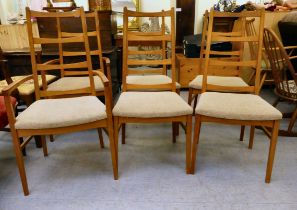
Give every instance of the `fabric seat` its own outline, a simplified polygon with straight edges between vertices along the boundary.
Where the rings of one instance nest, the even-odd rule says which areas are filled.
[[[229,86],[244,87],[249,85],[240,77],[236,77],[218,76],[208,76],[207,79],[208,84],[215,85],[225,86]],[[202,83],[203,75],[198,75],[196,78],[189,83],[189,87],[192,88],[198,89],[202,89]]]
[[[123,92],[120,96],[113,110],[114,116],[127,117],[149,118],[168,117],[188,115],[192,113],[192,109],[177,93],[171,92]]]
[[[106,119],[107,117],[105,109],[105,105],[95,96],[85,96],[81,97],[72,98],[54,99],[49,99],[39,100],[35,102],[31,105],[17,117],[15,125],[16,129],[33,129],[56,128],[77,125],[93,122],[99,120]]]
[[[35,90],[34,85],[34,81],[32,80],[28,80],[30,81],[27,81],[20,86],[18,88],[19,94],[22,95],[29,95],[33,93],[34,93]],[[46,75],[46,79],[47,83],[52,82],[56,77],[57,76],[51,75]],[[6,81],[7,80],[1,80],[0,83],[0,92],[2,92],[2,89],[8,85]],[[22,79],[26,76],[15,76],[11,77],[12,81],[17,81]],[[42,87],[42,79],[40,74],[38,77],[39,85],[39,87]]]
[[[89,77],[63,77],[48,85],[48,91],[67,91],[72,90],[85,88],[90,86],[90,82]],[[94,77],[95,89],[97,91],[102,91],[104,90],[104,86],[100,78],[96,76]]]
[[[223,93],[213,92],[204,92],[200,97],[195,111],[197,115],[198,114],[206,116],[226,119],[243,120],[255,120],[259,121],[272,120],[279,120],[283,117],[280,111],[279,111],[259,96],[258,95],[248,94]]]
[[[146,85],[151,85],[162,84],[171,83],[172,81],[173,80],[169,77],[165,75],[128,75],[126,78],[127,85],[128,84]],[[179,89],[181,88],[181,86],[180,84],[176,82],[176,88]]]

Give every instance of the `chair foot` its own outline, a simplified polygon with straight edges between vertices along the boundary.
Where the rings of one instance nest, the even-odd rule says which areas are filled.
[[[125,139],[126,133],[126,125],[124,122],[121,127],[122,129],[122,144],[125,144],[126,143]]]
[[[245,126],[241,126],[240,137],[240,141],[243,141],[245,129]]]
[[[250,131],[250,135],[249,144],[248,148],[250,149],[254,148],[253,147],[254,138],[255,126],[251,126]]]
[[[97,130],[99,138],[100,147],[103,149],[104,147],[104,143],[102,130],[103,129],[99,128]]]

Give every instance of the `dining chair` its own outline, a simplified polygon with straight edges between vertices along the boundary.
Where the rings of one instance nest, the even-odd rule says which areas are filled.
[[[207,77],[209,78],[207,80],[210,85],[225,86],[236,86],[240,87],[245,88],[249,86],[241,77],[241,67],[228,67],[233,69],[233,71],[225,70],[225,66],[213,65],[210,64],[208,67],[209,68]],[[189,83],[188,104],[190,105],[194,99],[193,114],[194,114],[197,103],[198,95],[201,94],[202,90],[203,77],[203,73],[198,75]],[[203,22],[202,40],[201,43],[199,65],[198,69],[201,69],[201,72],[204,72],[205,66],[206,47],[206,43],[209,21],[209,13],[207,10],[204,15]],[[243,57],[244,49],[244,45],[238,45],[238,43],[234,42],[232,47],[237,50],[233,51],[231,55],[223,51],[219,52],[220,51],[211,50],[211,57],[219,57],[218,59],[222,60],[226,59],[230,59],[234,60]],[[245,27],[243,27],[242,22],[237,20],[239,27],[234,26],[234,30],[238,31],[235,33],[245,33]],[[217,91],[222,91],[227,92],[230,90],[222,90],[218,89]],[[231,42],[229,39],[224,42]],[[229,57],[232,56],[232,58]]]
[[[268,28],[264,28],[264,46],[269,59],[270,65],[272,70],[272,74],[274,79],[275,87],[274,91],[278,98],[274,105],[276,107],[280,101],[284,101],[295,104],[295,110],[291,113],[284,113],[284,117],[291,117],[287,130],[282,129],[278,132],[280,136],[290,136],[295,137],[297,136],[297,132],[293,130],[296,121],[297,115],[297,78],[296,71],[291,63],[291,59],[294,59],[294,57],[287,54],[287,52],[282,43],[273,30]],[[271,131],[265,129],[267,134],[271,135]],[[295,55],[295,59],[297,58]]]
[[[38,135],[47,135],[74,132],[91,129],[105,128],[108,130],[114,179],[118,179],[115,145],[113,135],[113,129],[111,99],[111,92],[108,79],[100,72],[96,72],[92,71],[92,67],[85,15],[83,7],[71,12],[40,12],[32,11],[26,7],[27,28],[30,48],[33,76],[26,77],[21,80],[12,83],[3,89],[10,127],[20,176],[23,188],[24,195],[28,195],[29,192],[23,158],[21,155],[21,151],[31,139],[27,136]],[[88,69],[88,73],[90,86],[70,91],[49,91],[46,89],[39,89],[38,80],[38,74],[45,71],[61,70],[62,69]],[[85,52],[84,55],[85,59],[81,62],[52,64],[48,62],[41,64],[37,63],[35,55],[36,54],[34,46],[37,44],[56,44],[61,45],[66,44],[83,43]],[[58,31],[61,31],[60,24],[62,18],[78,18],[82,27],[82,32],[80,36],[65,38],[60,37],[52,38],[46,38],[34,37],[32,31],[33,25],[31,21],[34,18],[44,17],[46,18],[51,17],[56,19]],[[16,117],[14,117],[14,111],[10,102],[10,95],[21,83],[33,78],[34,80],[36,101],[31,104],[27,109],[22,112]],[[94,77],[100,77],[105,87],[105,106],[96,96],[94,81]],[[42,144],[44,156],[48,155],[46,143],[46,139],[42,136]],[[21,145],[18,140],[21,137],[27,137]],[[58,98],[59,94],[65,97],[66,93],[68,98]]]
[[[123,90],[113,110],[114,120],[114,127],[116,150],[118,150],[118,132],[121,126],[127,123],[173,123],[173,125],[181,122],[186,123],[186,170],[188,174],[190,170],[191,131],[192,123],[192,109],[176,92],[175,52],[175,12],[173,8],[171,10],[158,12],[137,12],[128,10],[124,7],[124,23],[123,46],[124,51],[123,62]],[[161,17],[163,24],[166,17],[171,20],[170,30],[170,34],[165,34],[163,25],[162,30],[158,32],[140,32],[128,31],[128,17]],[[162,49],[144,51],[127,48],[130,42],[147,42],[149,46],[153,43],[161,43]],[[160,59],[156,60],[142,60],[134,58],[130,58],[129,55],[142,55],[144,54],[158,54],[162,55]],[[161,66],[161,69],[132,69],[131,67],[139,65],[148,65]],[[167,78],[166,73],[167,66],[171,66],[171,79],[164,82],[163,78]],[[167,42],[171,42],[171,56],[167,55],[165,48]],[[158,75],[146,76],[146,71],[149,73],[155,73]],[[173,131],[173,141],[178,133]],[[131,83],[131,81],[140,81],[142,82]],[[137,73],[137,75],[129,76],[133,73]],[[126,137],[123,134],[122,138]]]
[[[195,112],[195,124],[192,151],[191,171],[194,175],[196,162],[196,156],[201,128],[201,124],[204,122],[246,126],[251,126],[249,145],[250,150],[253,147],[255,126],[264,126],[272,128],[272,134],[270,140],[270,144],[266,172],[265,182],[269,183],[271,179],[272,170],[278,136],[279,122],[282,117],[281,112],[276,109],[258,95],[260,90],[260,73],[263,38],[264,19],[265,15],[264,10],[248,11],[244,11],[240,13],[228,13],[215,11],[212,7],[210,13],[207,34],[204,75],[203,73],[202,91]],[[227,71],[231,67],[242,67],[255,69],[256,73],[255,80],[255,85],[251,86],[224,86],[207,83],[209,72],[209,65],[214,65],[225,66]],[[222,61],[209,56],[217,53],[211,50],[211,43],[215,41],[227,41],[238,42],[238,44],[243,44],[247,42],[258,42],[257,56],[249,60],[241,58],[236,60],[224,60]],[[260,23],[257,29],[258,35],[249,36],[241,32],[213,32],[213,22],[214,18],[222,18],[224,17],[238,17],[243,23],[243,27],[247,17],[251,18],[255,17],[260,19]],[[223,51],[227,55],[237,55],[237,51]],[[228,91],[228,93],[221,92],[214,92],[218,90]],[[234,70],[230,69],[230,74]]]

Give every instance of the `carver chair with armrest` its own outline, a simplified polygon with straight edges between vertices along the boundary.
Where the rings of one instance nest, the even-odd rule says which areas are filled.
[[[31,59],[35,89],[36,101],[32,104],[15,118],[13,113],[13,109],[10,102],[10,94],[22,83],[33,78],[29,76],[11,84],[3,90],[6,104],[16,157],[24,193],[25,195],[29,194],[23,158],[20,154],[21,149],[29,142],[27,138],[22,145],[17,138],[35,135],[42,135],[59,134],[80,131],[90,129],[106,128],[108,130],[113,169],[115,180],[118,176],[117,172],[116,151],[114,146],[113,129],[111,107],[111,92],[108,79],[100,72],[93,72],[92,69],[89,45],[87,34],[85,15],[83,8],[70,12],[58,12],[52,13],[31,11],[28,7],[26,11],[28,35],[29,39],[31,55]],[[56,91],[40,90],[38,84],[38,74],[43,71],[59,70],[64,68],[71,69],[88,69],[90,83],[89,87],[68,91]],[[85,60],[77,63],[59,64],[38,64],[36,61],[34,44],[55,43],[61,44],[70,43],[83,43],[85,47]],[[32,28],[32,17],[52,17],[57,19],[57,27],[60,28],[60,18],[78,18],[82,27],[82,32],[80,36],[65,38],[41,38],[33,37]],[[105,98],[106,106],[96,97],[94,85],[94,77],[100,76],[104,84]],[[45,138],[42,138],[43,150],[45,157],[48,153]],[[60,94],[64,96],[66,95],[70,98],[57,98]],[[77,94],[85,96],[75,97],[70,96],[77,96]]]
[[[167,11],[149,13],[129,11],[126,7],[124,10],[124,29],[123,40],[124,56],[123,60],[124,64],[123,75],[123,92],[120,96],[113,110],[114,120],[114,126],[116,149],[118,149],[118,132],[121,126],[126,123],[179,123],[181,122],[186,123],[186,170],[189,174],[190,166],[191,132],[192,122],[192,108],[176,93],[175,64],[175,58],[174,54],[175,50],[175,32],[174,9]],[[165,71],[165,66],[171,66],[172,78],[165,83],[157,79],[151,81],[148,79],[142,80],[146,82],[133,84],[129,83],[130,79],[126,74],[133,72],[128,66],[142,65],[140,64],[159,65],[163,66],[161,72]],[[171,34],[164,34],[164,31],[158,32],[136,32],[128,31],[128,16],[145,17],[160,17],[164,19],[169,16],[171,23]],[[171,42],[172,54],[170,59],[166,57],[164,51],[158,49],[147,51],[128,50],[127,43],[133,41],[160,42],[164,45],[165,42]],[[157,60],[143,60],[129,59],[127,54],[153,54],[158,53],[163,55],[161,59]]]
[[[276,109],[259,96],[261,59],[263,39],[264,17],[264,10],[246,11],[239,13],[230,13],[218,12],[211,9],[210,14],[210,20],[208,26],[205,59],[205,65],[202,88],[202,92],[195,110],[195,123],[194,138],[192,150],[192,158],[191,173],[195,172],[196,155],[197,151],[201,126],[202,122],[209,122],[236,125],[246,125],[251,126],[249,148],[252,149],[254,138],[254,132],[255,126],[264,126],[272,128],[272,135],[270,139],[270,144],[266,172],[265,182],[269,183],[271,179],[272,170],[277,140],[279,124],[282,114]],[[231,67],[237,66],[256,69],[255,86],[220,86],[207,83],[208,68],[210,64],[226,66],[227,71]],[[213,41],[226,41],[226,40],[240,43],[251,42],[258,42],[257,56],[248,60],[240,59],[236,61],[228,60],[221,61],[209,56],[213,53],[210,48]],[[213,19],[216,17],[237,17],[244,20],[248,17],[256,17],[260,18],[260,22],[258,30],[259,32],[257,36],[247,36],[246,33],[230,32],[213,32]],[[219,90],[228,90],[229,93],[217,92],[205,92],[208,91],[216,91]],[[231,91],[236,91],[236,93],[230,93]],[[226,53],[233,54],[233,51]]]
[[[102,50],[100,32],[100,24],[98,14],[97,10],[93,12],[86,13],[86,17],[88,34],[91,52],[93,70],[104,73],[107,77],[109,81],[111,81],[110,64],[109,59],[102,56]],[[75,72],[73,69],[61,69],[60,74],[60,78],[52,83],[44,87],[49,91],[69,91],[82,88],[87,88],[90,84],[89,78],[90,77],[86,76],[89,72],[80,70]],[[61,31],[57,31],[56,28],[51,28],[52,32],[45,31],[46,25],[56,26],[55,20],[52,18],[47,18],[41,17],[37,19],[38,26],[40,30],[40,37],[52,37],[55,32],[58,36],[62,38],[68,38],[80,36],[81,26],[77,19],[61,19]],[[58,50],[59,58],[47,62],[58,64],[57,63],[63,64],[70,61],[77,60],[81,59],[81,57],[85,55],[85,51],[79,51],[84,47],[79,43],[70,44],[64,46],[60,45],[56,46]],[[99,77],[94,77],[94,83],[97,96],[104,96],[104,85]],[[101,147],[103,148],[104,146],[102,131],[100,128],[98,131],[100,138]],[[48,51],[49,45],[42,45],[43,48],[47,48]],[[99,63],[99,68],[95,63]],[[64,97],[60,95],[59,97]]]
[[[297,75],[295,70],[291,62],[290,57],[287,53],[285,48],[284,48],[282,43],[275,33],[275,32],[270,29],[266,28],[264,30],[264,44],[266,52],[268,56],[275,85],[275,89],[274,91],[278,98],[274,105],[277,106],[278,102],[282,100],[291,103],[295,106],[293,113],[289,114],[288,117],[291,117],[287,130],[280,129],[279,135],[284,136],[297,136],[297,132],[293,130],[296,121],[297,115]],[[266,132],[270,135],[271,132],[264,128]],[[288,116],[284,113],[284,117]]]

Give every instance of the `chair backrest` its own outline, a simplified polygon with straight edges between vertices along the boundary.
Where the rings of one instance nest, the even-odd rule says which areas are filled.
[[[124,11],[123,43],[123,73],[122,75],[123,91],[132,90],[150,89],[159,90],[170,90],[175,91],[176,89],[175,50],[175,12],[173,7],[171,10],[158,12],[141,12],[129,11],[125,6]],[[167,84],[143,85],[127,84],[126,80],[126,76],[131,75],[145,75],[150,74],[163,75],[167,75],[167,71],[170,66],[171,70],[171,74],[172,82]],[[161,26],[159,31],[150,31],[145,32],[137,31],[129,31],[128,26],[128,20],[130,17],[145,18],[160,18]],[[141,60],[141,58],[136,58],[146,54],[153,55],[159,55],[157,60]],[[143,50],[136,50],[131,48],[139,45],[144,46],[159,46]],[[169,30],[166,30],[165,19],[167,22],[167,18],[170,22]],[[157,68],[149,68],[145,66],[157,66]],[[142,66],[141,69],[134,67],[139,67]],[[171,49],[169,51],[169,44]]]
[[[49,97],[57,97],[60,95],[67,95],[90,94],[95,95],[95,91],[90,51],[87,28],[85,14],[83,7],[78,9],[70,12],[42,12],[32,11],[26,7],[27,26],[31,57],[32,69],[34,81],[36,99],[44,98]],[[82,89],[67,91],[47,91],[46,85],[46,81],[42,79],[43,86],[43,90],[39,90],[38,79],[39,74],[45,75],[45,72],[54,71],[63,71],[67,70],[68,74],[89,76],[90,82],[90,86]],[[58,33],[55,38],[49,37],[34,37],[32,30],[32,17],[37,18],[51,18],[55,20]],[[38,63],[36,57],[36,50],[34,46],[41,44],[52,44],[57,45],[59,52],[59,59],[52,61],[44,63]],[[77,18],[81,26],[82,32],[78,35],[65,37],[64,34],[69,32],[63,32],[61,26],[61,20],[64,18]],[[81,52],[77,51],[64,51],[63,49],[65,45],[78,44],[76,43],[80,43],[84,48]],[[82,55],[79,61],[70,60],[71,62],[64,63],[64,56],[75,55],[76,53]]]
[[[290,99],[297,99],[297,77],[296,72],[292,64],[289,56],[284,48],[282,43],[275,33],[275,32],[270,29],[266,28],[264,30],[264,46],[269,59],[270,64],[272,71],[273,78],[275,83],[276,89],[277,94],[279,94]]]
[[[221,12],[216,11],[212,8],[209,14],[209,18],[207,26],[205,29],[206,37],[206,46],[201,50],[203,58],[205,62],[203,70],[203,77],[202,92],[208,91],[227,91],[246,92],[259,94],[261,60],[263,39],[264,17],[265,15],[264,10],[248,11],[244,11],[239,13]],[[251,86],[224,86],[208,84],[207,81],[207,75],[239,76],[242,68],[244,68],[256,70],[255,85]],[[221,17],[238,18],[236,30],[229,32],[217,32],[213,31],[213,26],[214,18],[219,18]],[[260,22],[257,35],[246,35],[246,19],[256,17],[260,18]],[[238,48],[233,47],[232,51],[215,51],[211,49],[211,44],[214,42],[228,42],[235,43]],[[257,43],[257,47],[256,56],[250,59],[244,58],[244,44],[248,42],[253,42]],[[224,56],[219,58],[218,56]]]

